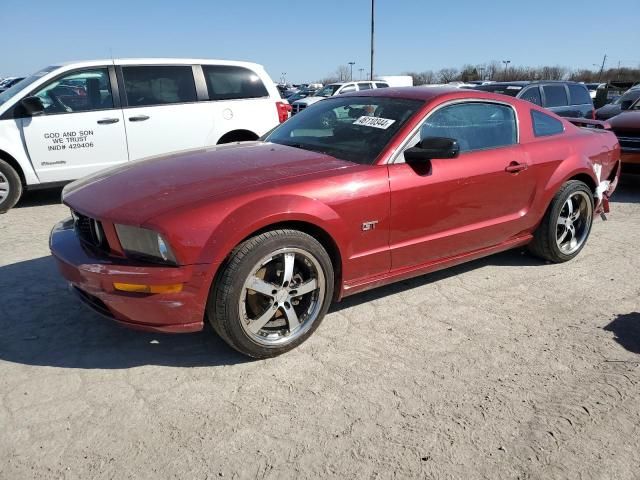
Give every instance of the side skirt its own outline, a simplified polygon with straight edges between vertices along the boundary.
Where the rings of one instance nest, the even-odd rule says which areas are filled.
[[[456,256],[414,266],[393,270],[385,274],[375,276],[350,282],[344,282],[339,300],[348,296],[395,282],[423,275],[454,266],[497,253],[515,248],[528,244],[533,238],[531,233],[517,238],[512,239],[497,245],[462,254]]]

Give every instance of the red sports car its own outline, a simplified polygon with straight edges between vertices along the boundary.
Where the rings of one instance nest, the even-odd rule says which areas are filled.
[[[440,269],[508,249],[527,245],[535,255],[555,263],[573,259],[587,242],[594,215],[608,211],[608,198],[616,187],[620,166],[620,147],[614,134],[602,128],[581,128],[529,102],[501,95],[471,90],[424,88],[377,89],[322,100],[276,128],[261,141],[221,146],[140,161],[72,183],[63,192],[63,202],[72,209],[72,217],[54,226],[49,244],[62,273],[79,297],[99,312],[124,325],[145,330],[186,333],[202,329],[206,318],[221,337],[242,353],[258,358],[278,355],[302,343],[317,328],[332,302],[357,292]],[[604,126],[597,121],[579,120],[589,126]]]

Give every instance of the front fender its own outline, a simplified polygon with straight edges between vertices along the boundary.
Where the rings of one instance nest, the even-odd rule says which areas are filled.
[[[255,199],[227,211],[225,216],[220,218],[218,225],[213,230],[198,259],[198,263],[221,263],[235,247],[245,239],[255,232],[275,224],[285,222],[305,222],[323,230],[332,237],[339,248],[347,243],[345,236],[346,229],[342,218],[329,206],[319,201],[306,197],[288,194]]]

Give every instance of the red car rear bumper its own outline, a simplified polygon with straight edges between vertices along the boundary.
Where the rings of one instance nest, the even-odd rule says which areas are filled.
[[[73,228],[72,219],[58,223],[53,229],[50,238],[50,248],[61,273],[70,284],[71,288],[83,302],[99,313],[127,327],[148,331],[179,333],[198,331],[202,329],[206,303],[209,291],[205,266],[195,265],[178,267],[148,266],[135,265],[91,253],[88,248],[84,246]],[[114,289],[113,282],[156,285],[183,284],[183,290],[178,293],[148,294],[121,292]]]

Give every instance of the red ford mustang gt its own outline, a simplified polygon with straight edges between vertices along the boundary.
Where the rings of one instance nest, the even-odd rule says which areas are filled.
[[[614,134],[602,128],[581,128],[533,104],[506,96],[470,90],[408,88],[371,90],[324,100],[296,115],[259,141],[184,152],[134,163],[71,183],[63,192],[63,202],[72,209],[72,217],[54,226],[49,244],[62,273],[79,297],[99,312],[126,326],[152,331],[188,332],[202,329],[206,318],[221,337],[242,353],[258,358],[277,355],[300,345],[318,326],[332,301],[358,292],[526,244],[534,254],[555,263],[575,258],[588,239],[594,215],[608,211],[608,199],[616,186],[620,165],[620,147]]]

